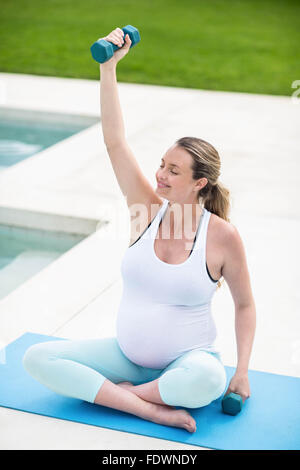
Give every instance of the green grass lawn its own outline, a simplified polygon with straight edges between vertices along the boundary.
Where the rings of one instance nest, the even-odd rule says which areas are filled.
[[[90,79],[99,79],[99,67],[90,54],[90,45],[100,37],[105,36],[113,29],[130,24],[138,28],[142,39],[118,65],[118,80],[122,82],[140,83],[213,90],[261,93],[290,96],[293,92],[291,85],[294,80],[300,80],[300,0],[116,0],[0,0],[0,71],[4,72]]]

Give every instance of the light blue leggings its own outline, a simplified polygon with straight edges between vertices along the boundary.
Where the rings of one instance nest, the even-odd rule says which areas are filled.
[[[190,408],[196,408],[205,406],[220,397],[224,391],[226,384],[226,372],[219,355],[198,349],[187,352],[172,362],[165,369],[156,369],[139,366],[128,359],[121,350],[115,337],[85,340],[58,340],[35,344],[26,351],[22,361],[27,372],[38,381],[56,393],[93,403],[100,388],[106,379],[116,384],[125,381],[131,382],[136,386],[159,378],[158,384],[161,397],[164,403],[173,406],[180,406]]]

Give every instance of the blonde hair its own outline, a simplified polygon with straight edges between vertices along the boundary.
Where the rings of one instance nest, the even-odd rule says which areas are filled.
[[[219,155],[216,149],[209,143],[199,138],[193,137],[182,137],[175,142],[175,144],[185,149],[191,156],[193,160],[191,168],[193,173],[192,175],[193,179],[197,180],[201,178],[206,178],[208,182],[198,193],[198,199],[202,201],[203,206],[209,211],[217,215],[226,221],[230,222],[229,214],[230,210],[230,192],[223,184],[218,181],[220,174],[221,163]],[[220,288],[224,280],[222,281],[218,281],[217,287]]]

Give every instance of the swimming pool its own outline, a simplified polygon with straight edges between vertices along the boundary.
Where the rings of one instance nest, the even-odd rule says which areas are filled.
[[[86,237],[86,235],[72,234],[61,232],[55,232],[2,225],[0,223],[0,299],[3,298],[27,280],[47,266]]]
[[[0,108],[0,171],[5,169],[47,148],[101,121],[98,117],[82,116],[34,111],[5,108]]]

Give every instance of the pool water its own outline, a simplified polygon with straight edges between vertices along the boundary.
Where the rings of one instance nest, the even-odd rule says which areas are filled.
[[[69,234],[60,232],[54,232],[0,225],[0,299],[3,298],[27,280],[40,271],[73,247],[86,237],[86,235]]]
[[[46,113],[35,111],[29,111],[5,108],[0,108],[0,171],[9,167],[73,135],[97,123],[101,119],[94,117],[69,115],[54,113]]]

